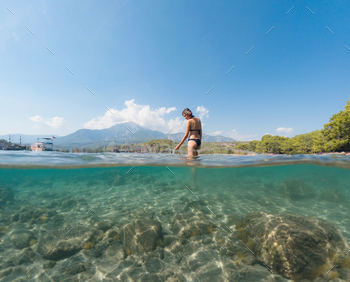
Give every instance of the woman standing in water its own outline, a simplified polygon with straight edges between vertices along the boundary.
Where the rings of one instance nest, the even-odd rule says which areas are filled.
[[[186,108],[182,113],[182,114],[188,121],[187,123],[185,135],[179,144],[175,148],[175,150],[178,150],[185,141],[187,137],[188,136],[189,136],[188,143],[188,156],[198,156],[198,154],[197,149],[201,149],[202,129],[201,122],[199,118],[194,117],[194,116],[189,108]]]

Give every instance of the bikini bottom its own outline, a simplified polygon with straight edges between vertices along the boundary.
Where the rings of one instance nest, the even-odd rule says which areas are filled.
[[[197,143],[197,147],[199,147],[201,144],[201,140],[199,139],[188,139],[189,142],[191,140],[196,142]]]

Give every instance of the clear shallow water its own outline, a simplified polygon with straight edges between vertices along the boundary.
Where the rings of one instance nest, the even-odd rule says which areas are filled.
[[[189,161],[179,155],[133,154],[73,154],[46,152],[41,153],[25,152],[0,152],[0,254],[0,281],[291,281],[275,263],[263,262],[258,240],[241,218],[252,212],[263,212],[270,216],[287,212],[311,220],[324,220],[334,225],[341,233],[345,241],[350,241],[349,175],[349,156],[221,156],[200,156],[197,160]],[[330,273],[350,282],[350,272],[340,253],[342,261],[334,262],[335,268],[324,277],[325,281],[330,281]],[[316,277],[311,275],[307,280],[315,281]]]

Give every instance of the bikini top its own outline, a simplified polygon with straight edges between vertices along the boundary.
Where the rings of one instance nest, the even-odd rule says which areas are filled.
[[[188,130],[191,131],[198,131],[198,132],[200,136],[200,129],[195,129],[197,130]]]

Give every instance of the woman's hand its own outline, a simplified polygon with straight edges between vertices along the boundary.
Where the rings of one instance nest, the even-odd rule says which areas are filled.
[[[178,150],[179,149],[181,145],[177,145],[175,148],[175,150]]]

